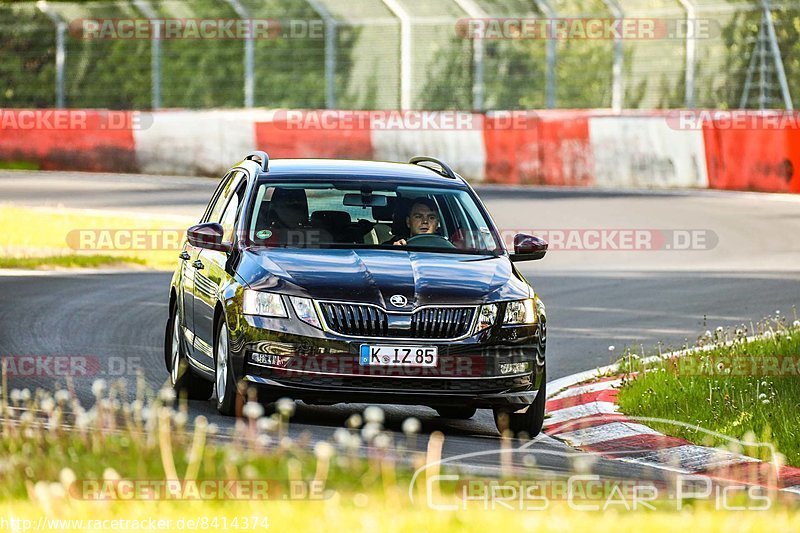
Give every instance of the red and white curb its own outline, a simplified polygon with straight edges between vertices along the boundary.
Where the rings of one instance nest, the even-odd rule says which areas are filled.
[[[694,444],[682,439],[664,435],[647,426],[644,420],[627,416],[618,409],[617,396],[622,380],[620,376],[597,378],[592,381],[585,381],[587,377],[586,373],[547,384],[555,392],[548,399],[546,407],[549,416],[545,419],[543,432],[548,435],[580,450],[596,453],[607,458],[667,470],[681,474],[699,475],[720,481],[746,483],[800,494],[800,468],[781,466],[739,454]]]

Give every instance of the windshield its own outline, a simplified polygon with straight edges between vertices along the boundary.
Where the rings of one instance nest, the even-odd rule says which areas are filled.
[[[427,187],[385,183],[379,185],[356,183],[287,183],[263,182],[256,186],[253,207],[246,227],[247,241],[256,246],[302,248],[336,247],[361,248],[405,248],[425,251],[497,254],[502,252],[491,225],[469,192],[464,189]]]

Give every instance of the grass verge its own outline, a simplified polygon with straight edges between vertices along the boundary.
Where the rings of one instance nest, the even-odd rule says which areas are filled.
[[[800,427],[797,423],[797,414],[800,409],[800,322],[777,315],[766,319],[754,328],[761,337],[750,342],[745,342],[746,328],[725,329],[719,328],[713,333],[709,331],[699,339],[699,344],[709,349],[640,367],[633,366],[632,370],[646,370],[622,386],[618,396],[619,408],[628,415],[668,419],[689,424],[689,426],[655,422],[647,424],[663,433],[708,446],[726,445],[727,440],[709,435],[698,428],[709,430],[749,443],[770,442],[784,455],[788,464],[800,467]],[[742,453],[758,457],[768,450],[745,444]]]
[[[177,263],[177,254],[182,243],[185,229],[194,222],[185,217],[126,215],[103,212],[61,208],[53,209],[6,206],[0,206],[0,228],[4,228],[0,236],[0,268],[92,268],[112,266],[137,265],[160,270],[172,270]]]
[[[562,494],[534,494],[510,500],[505,493],[498,501],[486,498],[482,482],[508,482],[505,487],[518,487],[527,480],[543,482],[548,472],[529,466],[524,477],[504,476],[504,481],[467,473],[456,481],[438,483],[438,475],[458,472],[443,465],[413,478],[414,469],[439,461],[445,437],[434,431],[424,452],[415,451],[419,420],[405,419],[402,435],[383,428],[383,410],[373,406],[350,416],[344,427],[336,428],[330,441],[310,442],[310,435],[288,431],[295,402],[284,399],[264,408],[252,390],[231,433],[226,433],[200,415],[190,422],[187,403],[176,400],[170,388],[155,395],[142,392],[144,380],[139,378],[133,401],[129,401],[124,380],[94,383],[95,406],[87,409],[65,389],[51,392],[7,389],[4,375],[0,409],[4,416],[0,422],[0,529],[52,531],[81,530],[262,530],[266,527],[279,530],[408,531],[482,531],[500,529],[535,531],[594,530],[600,518],[604,526],[623,531],[675,531],[675,526],[700,526],[702,531],[788,531],[800,528],[800,515],[779,501],[764,511],[719,512],[716,501],[689,498],[678,512],[674,500],[648,501],[653,507],[630,508],[630,499],[611,489],[575,497],[593,510],[579,510]],[[471,488],[468,499],[463,491],[465,480]],[[574,473],[587,474],[587,462]],[[511,447],[506,439],[500,447]]]

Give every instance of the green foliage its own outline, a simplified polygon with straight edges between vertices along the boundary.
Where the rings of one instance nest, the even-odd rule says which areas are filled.
[[[135,265],[146,265],[145,261],[134,257],[114,257],[106,255],[76,255],[64,255],[41,257],[0,257],[0,268],[17,269],[39,269],[62,268],[94,268],[114,266]]]
[[[288,35],[289,21],[320,21],[309,3],[290,0],[245,1],[254,18],[268,18],[280,23],[280,34],[255,41],[255,105],[261,107],[321,108],[325,106],[325,41],[320,22],[314,35]],[[151,44],[149,39],[84,39],[73,31],[66,36],[66,106],[78,108],[147,109],[151,106]],[[162,41],[162,108],[229,108],[244,106],[244,40],[169,39]],[[52,22],[29,1],[0,3],[0,107],[52,107],[55,103],[55,30]],[[364,39],[376,39],[375,27],[342,24],[337,28],[335,87],[338,108],[364,109],[399,106],[399,92],[385,86],[397,82],[385,77],[399,62],[399,49],[386,42],[365,45]],[[762,14],[755,5],[731,15],[718,38],[699,42],[695,105],[702,107],[737,108]],[[545,105],[546,67],[544,39],[484,40],[485,109],[541,108]],[[556,106],[564,108],[608,107],[611,103],[612,40],[582,39],[557,41]],[[422,88],[413,107],[432,109],[473,109],[473,41],[455,36],[433,54],[430,67],[414,76]],[[631,61],[638,42],[624,42],[625,107],[635,108],[646,103],[666,108],[684,106],[683,66],[663,70]],[[796,95],[800,92],[800,7],[775,7],[773,18],[790,90]],[[93,18],[143,18],[130,2],[75,2],[50,2],[59,9]],[[160,16],[239,19],[229,4],[215,0],[197,0],[180,8],[190,15],[176,15],[176,2],[152,1]],[[496,0],[491,7],[498,13],[526,12],[534,7],[516,0]],[[569,14],[602,11],[601,4],[576,0],[569,4]],[[651,75],[632,69],[653,68]],[[667,64],[675,58],[661,58]]]
[[[740,103],[749,63],[753,53],[762,18],[762,11],[739,11],[722,30],[722,38],[726,50],[723,69],[726,74],[726,82],[722,84],[709,79],[705,84],[698,87],[699,93],[698,102],[700,106],[716,105],[721,108],[738,108]],[[800,103],[798,96],[800,88],[797,83],[800,75],[800,7],[773,7],[772,17],[785,72],[794,105]],[[773,96],[780,96],[777,90],[778,79],[773,75]],[[751,92],[749,107],[753,107],[753,93]]]
[[[55,67],[55,49],[53,37],[38,29],[46,26],[48,22],[45,16],[40,14],[26,17],[22,15],[15,21],[17,14],[11,6],[0,6],[0,82],[0,107],[52,107],[54,103]]]

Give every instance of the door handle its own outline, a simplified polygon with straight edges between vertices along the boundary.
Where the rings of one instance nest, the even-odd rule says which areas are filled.
[[[192,264],[193,265],[195,269],[200,270],[204,268],[203,262],[199,260],[195,260]]]
[[[187,251],[183,251],[178,255],[179,259],[184,260],[189,260],[190,258],[190,256]]]

